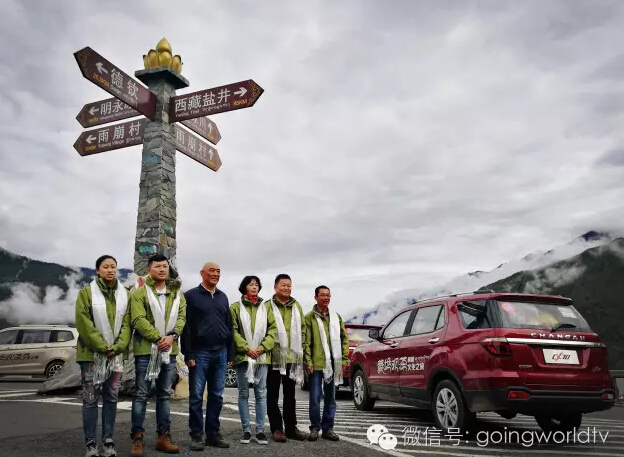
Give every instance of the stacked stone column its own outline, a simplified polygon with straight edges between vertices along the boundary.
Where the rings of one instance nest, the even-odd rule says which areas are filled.
[[[172,262],[172,266],[176,268],[176,171],[175,163],[176,141],[175,126],[169,123],[169,99],[176,94],[176,89],[188,87],[188,80],[166,67],[135,71],[135,76],[143,82],[156,96],[157,100],[155,121],[146,118],[142,155],[138,211],[134,258],[134,272],[140,276],[146,275],[148,258],[157,253],[165,254]]]

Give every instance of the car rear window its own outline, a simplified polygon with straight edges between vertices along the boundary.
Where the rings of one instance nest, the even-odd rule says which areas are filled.
[[[502,328],[519,329],[532,329],[553,331],[555,329],[570,332],[592,332],[586,321],[572,305],[564,305],[557,303],[514,301],[482,300],[480,301],[463,302],[458,305],[459,316],[463,326],[468,329]]]
[[[502,328],[537,329],[552,330],[558,327],[562,330],[573,332],[590,332],[591,330],[584,318],[580,314],[572,305],[563,305],[556,303],[540,303],[522,302],[494,301],[495,305],[498,309]]]

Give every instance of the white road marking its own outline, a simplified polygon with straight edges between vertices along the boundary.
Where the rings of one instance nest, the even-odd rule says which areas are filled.
[[[20,392],[6,393],[2,392],[4,393],[0,393],[0,399],[5,398],[15,397],[26,396],[32,396],[32,395],[37,392]]]
[[[418,449],[413,448],[399,447],[394,450],[383,450],[377,445],[371,445],[366,438],[365,427],[354,427],[352,422],[361,423],[361,419],[355,419],[354,415],[346,413],[349,417],[341,418],[348,419],[347,424],[337,424],[334,429],[341,436],[341,440],[367,448],[398,457],[410,457],[416,454],[449,455],[455,457],[480,457],[497,456],[503,454],[517,454],[534,452],[538,454],[549,455],[569,455],[587,445],[583,443],[563,445],[561,449],[526,447],[497,448],[478,445],[474,442],[472,446],[464,445],[446,445],[441,443],[445,441],[440,438],[440,445],[432,446],[421,445]],[[81,407],[82,403],[73,398],[52,397],[43,399],[4,399],[0,398],[0,402],[28,402],[61,404]],[[386,422],[391,425],[397,422],[391,413],[368,413],[364,419],[367,424]],[[606,452],[599,452],[597,448],[585,447],[582,454],[597,457],[624,457],[624,453]],[[622,421],[607,419],[586,419],[583,426],[597,422],[594,426],[607,425],[621,427]],[[600,445],[600,450],[622,451],[622,447]],[[132,401],[123,401],[118,403],[118,408],[125,409],[131,408]],[[297,408],[298,416],[308,417],[307,407]],[[221,421],[240,423],[240,418],[220,417]],[[238,413],[238,406],[225,403],[224,408]],[[171,411],[172,415],[188,417],[188,412]],[[254,413],[253,399],[250,403],[250,414]],[[534,426],[537,425],[528,417],[526,422]],[[146,412],[155,413],[155,409],[147,408]],[[354,428],[361,428],[358,432],[351,431]],[[500,417],[497,426],[505,419]],[[433,427],[431,423],[426,422],[425,426]],[[305,425],[309,427],[309,421],[305,421]],[[404,420],[395,425],[403,425]],[[411,426],[419,425],[412,421]],[[511,425],[520,425],[517,421]],[[491,415],[493,419],[499,416]],[[337,414],[337,421],[341,419]],[[490,423],[496,421],[484,421]],[[599,445],[599,441],[593,444]],[[613,432],[609,432],[610,437]]]

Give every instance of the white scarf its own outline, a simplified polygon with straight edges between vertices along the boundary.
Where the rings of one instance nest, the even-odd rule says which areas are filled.
[[[252,349],[257,349],[260,345],[266,335],[267,329],[267,306],[258,300],[258,307],[255,318],[254,329],[253,336],[251,330],[251,320],[250,315],[245,306],[241,296],[240,305],[240,316],[245,340]],[[257,365],[266,361],[266,353],[264,353],[256,359],[247,356],[248,365],[246,373],[247,382],[251,383],[255,383],[255,374]]]
[[[275,370],[279,369],[281,374],[285,376],[288,356],[288,350],[290,349],[293,361],[291,365],[290,376],[288,376],[300,385],[304,382],[303,363],[303,355],[301,325],[301,316],[295,301],[292,305],[290,332],[290,345],[289,347],[288,337],[282,317],[278,307],[272,298],[270,302],[277,326],[278,341],[280,348],[280,361],[279,365],[275,365]]]
[[[128,302],[127,291],[118,280],[115,292],[115,312],[114,329],[112,329],[108,318],[107,311],[106,300],[98,285],[97,280],[94,279],[90,284],[94,324],[104,340],[109,347],[113,346],[120,332],[123,320],[127,310]],[[123,372],[123,355],[119,354],[109,361],[107,355],[96,353],[94,356],[95,367],[94,372],[96,375],[94,379],[94,384],[101,384],[109,377],[112,372]]]
[[[340,335],[340,325],[338,316],[336,312],[332,310],[328,310],[329,322],[329,328],[331,347],[331,353],[327,342],[327,338],[322,320],[317,314],[316,319],[318,326],[321,341],[325,357],[324,381],[327,383],[331,381],[333,376],[334,384],[341,385],[343,381],[342,370],[342,347]],[[334,359],[334,366],[331,365],[331,359],[332,355]]]
[[[154,326],[163,337],[174,329],[178,316],[180,301],[180,291],[178,291],[172,305],[170,313],[165,324],[165,320],[166,304],[164,311],[161,307],[160,302],[149,285],[145,284],[145,288],[152,315],[154,318]],[[150,381],[158,377],[162,364],[168,364],[170,359],[171,347],[166,351],[160,351],[155,343],[153,343],[150,359],[146,375],[146,380]]]

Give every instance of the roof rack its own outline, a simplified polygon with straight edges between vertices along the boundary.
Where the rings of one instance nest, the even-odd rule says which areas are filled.
[[[431,297],[420,300],[414,300],[409,304],[415,304],[427,301],[436,300],[436,299],[454,297],[469,295],[473,295],[477,293],[484,293],[482,292],[476,291],[478,292],[473,291],[472,292],[468,292],[452,294]],[[490,291],[488,292],[494,293],[494,291]]]
[[[32,328],[51,327],[69,327],[74,328],[74,326],[70,324],[20,324],[16,326],[12,326],[15,328]]]

